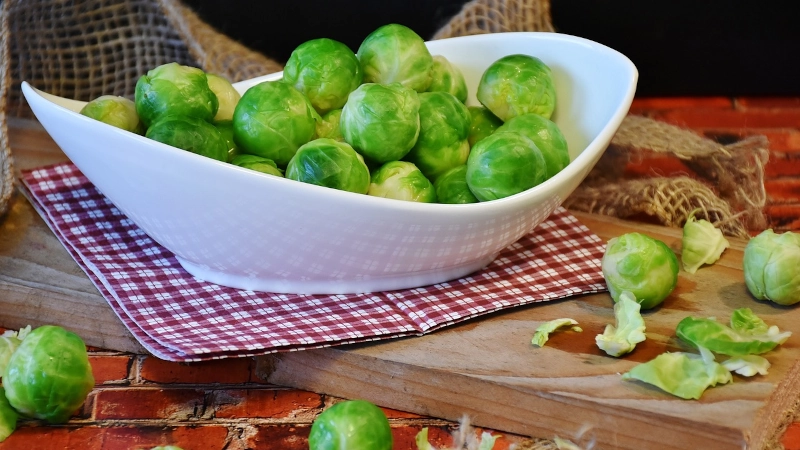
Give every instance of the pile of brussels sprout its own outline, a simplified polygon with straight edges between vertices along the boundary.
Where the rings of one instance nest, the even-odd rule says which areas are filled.
[[[106,95],[89,102],[80,113],[109,124],[200,155],[275,176],[356,193],[416,202],[473,203],[503,198],[527,190],[555,175],[570,162],[566,139],[551,118],[556,102],[552,70],[537,57],[518,54],[502,57],[486,69],[475,92],[480,106],[466,106],[467,88],[462,71],[443,56],[431,54],[421,37],[408,27],[388,23],[369,34],[355,53],[343,43],[323,37],[302,43],[292,53],[285,66],[282,79],[256,84],[240,95],[226,78],[172,62],[152,69],[138,79],[133,100]]]

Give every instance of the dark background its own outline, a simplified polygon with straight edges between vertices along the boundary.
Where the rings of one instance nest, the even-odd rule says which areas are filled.
[[[637,93],[641,96],[714,95],[800,95],[800,1],[788,0],[749,2],[733,0],[551,0],[552,19],[557,31],[594,40],[620,51],[632,60],[641,73]],[[270,0],[183,0],[206,21],[234,39],[283,63],[296,46],[309,39],[327,37],[341,41],[356,51],[361,42],[371,31],[387,23],[401,23],[413,29],[425,39],[430,39],[436,31],[461,9],[466,0]]]

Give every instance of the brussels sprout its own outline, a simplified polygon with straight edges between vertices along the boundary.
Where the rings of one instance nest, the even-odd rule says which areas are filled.
[[[307,97],[318,113],[323,114],[331,110],[342,108],[346,102],[348,95],[360,85],[363,77],[359,61],[354,52],[346,45],[338,41],[326,38],[319,38],[302,43],[291,54],[285,66],[283,73],[284,80],[301,92]]]
[[[283,173],[272,160],[254,155],[248,155],[244,154],[235,156],[230,162],[231,164],[270,175],[281,177],[284,177]]]
[[[309,436],[309,450],[391,450],[393,445],[393,439],[390,426],[387,418],[380,408],[366,400],[351,400],[338,403],[324,410],[313,422]]]
[[[797,269],[800,265],[800,233],[786,232],[778,235],[769,229],[760,233],[749,241],[745,248],[743,264],[745,284],[754,297],[761,300],[768,300],[781,305],[790,305],[800,302],[800,273]]]
[[[543,323],[537,327],[532,338],[531,343],[541,348],[549,339],[549,335],[561,328],[568,327],[573,331],[582,332],[582,329],[578,326],[578,322],[570,318],[561,318],[548,321]]]
[[[477,142],[468,155],[466,180],[470,189],[479,201],[488,201],[502,198],[522,192],[539,184],[545,180],[546,174],[546,168],[544,158],[541,152],[532,140],[518,132],[504,132],[493,134]]]
[[[58,326],[46,325],[32,330],[12,355],[3,375],[3,384],[6,396],[11,406],[23,415],[56,424],[66,422],[84,401],[94,385],[94,380],[85,344],[79,336]]]
[[[440,203],[451,204],[461,204],[476,203],[479,201],[470,190],[466,182],[467,165],[461,165],[451,169],[439,176],[433,184],[436,192],[437,201]]]
[[[433,58],[433,64],[431,74],[431,83],[428,88],[428,92],[446,92],[451,94],[457,98],[461,103],[466,103],[468,94],[468,90],[464,76],[460,69],[454,65],[442,55],[435,55]]]
[[[229,150],[229,146],[224,137],[216,127],[210,123],[190,116],[164,116],[147,129],[146,137],[150,139],[223,162],[227,161]]]
[[[316,138],[328,138],[340,141],[345,141],[340,129],[340,121],[342,113],[342,109],[335,109],[323,115],[316,123]]]
[[[383,164],[372,175],[368,194],[373,196],[426,203],[433,203],[437,201],[435,189],[432,184],[413,163],[402,161],[394,161]]]
[[[419,115],[420,101],[416,92],[397,83],[386,85],[368,83],[362,85],[351,94],[343,109],[340,120],[340,130],[345,140],[365,157],[373,162],[380,163],[399,160],[406,155],[416,142],[420,131],[420,119]]]
[[[471,118],[470,129],[468,139],[470,146],[474,146],[480,140],[494,133],[504,123],[486,108],[482,106],[471,106],[467,108],[470,112]]]
[[[414,163],[430,181],[435,181],[438,176],[452,168],[466,164],[470,149],[467,138],[471,119],[469,111],[466,106],[449,93],[443,92],[429,92],[419,94],[420,107],[419,111],[420,129],[417,141],[403,159]]]
[[[137,113],[135,103],[131,100],[123,97],[108,95],[103,95],[89,102],[81,109],[80,114],[130,132],[142,135],[146,129],[145,125],[141,122]]]
[[[731,374],[725,367],[715,361],[713,355],[708,350],[701,348],[700,355],[681,352],[664,353],[649,362],[637,365],[621,377],[626,380],[634,379],[656,386],[669,393],[684,399],[699,399],[707,388],[720,384],[725,384],[733,381]]]
[[[225,141],[228,149],[228,153],[226,161],[230,162],[241,153],[241,152],[233,137],[233,125],[232,121],[220,121],[213,123]]]
[[[790,338],[791,332],[782,332],[775,326],[769,327],[748,308],[744,308],[734,313],[730,327],[720,323],[715,320],[691,317],[686,317],[679,322],[676,331],[677,336],[686,342],[696,347],[702,347],[714,352],[731,356],[737,356],[753,354],[760,354],[770,351]]]
[[[598,347],[609,355],[617,357],[621,356],[634,350],[636,344],[646,339],[645,330],[645,323],[640,313],[641,306],[636,300],[635,296],[627,291],[623,291],[619,297],[619,301],[614,304],[614,314],[617,325],[607,324],[603,334],[597,335],[595,340]]]
[[[505,122],[518,115],[534,113],[549,119],[554,111],[556,102],[556,95],[551,70],[546,64],[536,57],[525,55],[517,54],[506,56],[492,63],[484,72],[479,82],[476,95],[479,102],[485,106],[499,118]]]
[[[206,73],[197,68],[180,65],[174,62],[159,66],[149,71],[138,79],[135,88],[135,104],[137,113],[144,124],[148,127],[162,117],[169,115],[177,115],[194,117],[209,121],[213,119],[218,111],[219,103],[217,97],[209,86]]]
[[[0,442],[2,442],[15,431],[17,422],[19,416],[17,412],[9,403],[6,397],[4,388],[0,384]]]
[[[347,143],[325,138],[321,138],[312,141],[300,147],[289,163],[286,170],[286,178],[311,184],[363,194],[367,193],[370,183],[370,176],[369,171],[361,156]]]
[[[363,73],[363,83],[375,83],[384,84],[399,83],[418,92],[425,92],[432,82],[431,73],[433,65],[433,59],[424,41],[416,32],[405,26],[398,24],[388,24],[377,29],[368,35],[361,44],[357,52]]]
[[[31,331],[31,326],[29,325],[26,327],[21,329],[17,332],[10,330],[5,331],[0,337],[0,376],[1,378],[11,356],[24,339]]]
[[[223,77],[212,73],[206,73],[208,83],[209,87],[216,96],[218,101],[218,109],[216,114],[213,118],[213,121],[231,121],[236,105],[242,96],[233,86],[230,81]]]
[[[272,160],[280,167],[285,167],[300,146],[311,140],[316,130],[316,120],[320,118],[313,107],[302,93],[287,83],[279,80],[260,83],[248,89],[242,96],[235,110],[233,119],[234,139],[243,153],[258,155]]]
[[[620,294],[624,291],[630,291],[641,305],[641,309],[650,309],[661,303],[673,290],[677,284],[679,268],[677,257],[671,249],[661,241],[644,234],[634,232],[625,234],[609,240],[601,264],[604,277],[610,293],[615,302],[619,301]]]
[[[690,273],[694,273],[704,264],[713,264],[719,259],[723,251],[729,247],[729,242],[725,238],[720,230],[706,220],[697,220],[694,216],[697,211],[693,211],[688,218],[683,227],[681,261],[686,272]]]
[[[549,179],[568,165],[570,161],[567,142],[559,128],[555,123],[536,114],[524,114],[512,118],[499,127],[495,132],[514,131],[523,134],[532,140],[541,151],[544,158],[547,170],[546,178]]]

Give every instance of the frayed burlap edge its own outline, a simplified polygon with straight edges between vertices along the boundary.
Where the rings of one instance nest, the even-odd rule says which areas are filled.
[[[6,112],[7,90],[9,83],[8,78],[10,74],[9,66],[10,62],[9,53],[9,42],[7,33],[1,30],[8,30],[7,1],[0,5],[0,219],[4,216],[8,209],[14,190],[15,179],[12,156],[9,142]]]

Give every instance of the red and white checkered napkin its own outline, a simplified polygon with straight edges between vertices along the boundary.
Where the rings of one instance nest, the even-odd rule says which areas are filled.
[[[446,283],[408,290],[348,295],[302,295],[265,293],[230,288],[202,281],[187,273],[170,252],[152,240],[94,187],[73,164],[64,163],[23,172],[22,181],[26,194],[54,232],[97,287],[132,334],[153,354],[166,360],[189,361],[263,354],[277,351],[317,347],[421,334],[477,316],[516,306],[606,290],[600,266],[604,243],[561,207],[531,234],[504,250],[492,264],[471,276]]]

